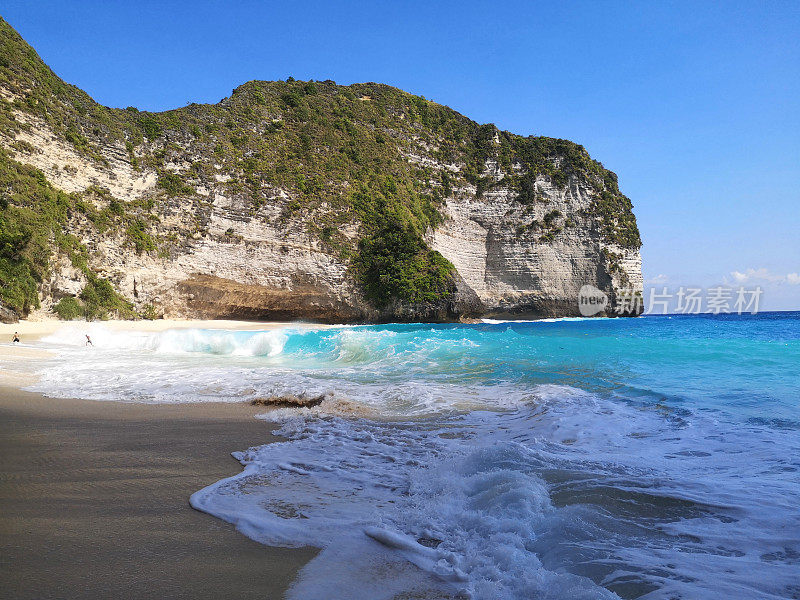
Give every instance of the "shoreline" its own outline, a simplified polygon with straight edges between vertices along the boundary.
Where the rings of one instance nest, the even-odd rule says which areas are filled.
[[[238,472],[241,468],[229,452],[276,441],[270,424],[253,416],[265,408],[242,403],[144,404],[49,398],[2,384],[0,394],[0,595],[19,599],[125,597],[150,598],[281,598],[299,570],[318,553],[314,548],[291,549],[266,547],[247,538],[227,523],[189,507],[189,496],[203,487]]]

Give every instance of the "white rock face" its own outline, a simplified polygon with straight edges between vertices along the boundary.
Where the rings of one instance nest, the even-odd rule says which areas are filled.
[[[445,212],[448,218],[432,235],[432,246],[453,263],[467,284],[476,292],[490,314],[501,316],[519,315],[560,316],[578,314],[578,292],[583,285],[590,284],[602,289],[614,289],[634,294],[642,292],[641,260],[639,252],[604,243],[599,233],[599,224],[591,217],[584,216],[581,211],[589,208],[592,201],[592,191],[578,186],[559,191],[543,177],[536,182],[543,199],[530,207],[521,207],[511,190],[501,187],[478,199],[467,190],[447,202]],[[543,241],[541,230],[524,226],[533,222],[543,223],[547,214],[555,211],[561,214],[552,221],[562,229],[549,240]],[[617,256],[618,272],[610,272],[605,252]]]
[[[310,214],[280,217],[291,197],[278,189],[271,200],[255,211],[246,198],[228,196],[229,173],[216,173],[211,185],[184,197],[167,200],[161,219],[151,232],[161,240],[171,240],[168,254],[135,253],[122,235],[97,238],[86,223],[75,222],[75,233],[89,249],[91,267],[110,280],[139,308],[152,304],[164,316],[266,318],[306,318],[330,321],[349,321],[376,318],[348,274],[348,265],[328,251],[309,231]],[[502,175],[494,162],[487,160],[486,173],[498,184],[478,199],[474,188],[455,189],[443,208],[447,220],[427,237],[429,244],[454,264],[467,291],[471,288],[484,305],[484,314],[503,316],[578,316],[578,290],[587,283],[609,292],[613,311],[622,288],[642,294],[640,253],[603,242],[596,217],[587,216],[594,192],[574,181],[563,191],[543,177],[536,181],[541,200],[526,207],[515,200],[515,192],[502,185]],[[43,123],[27,119],[31,127],[12,140],[0,136],[0,142],[18,161],[38,167],[53,185],[68,192],[81,192],[92,185],[103,187],[125,203],[159,196],[155,171],[134,169],[123,144],[101,147],[107,165],[81,155]],[[54,262],[51,279],[42,286],[42,300],[45,310],[64,295],[76,295],[85,283],[84,275],[63,258]],[[408,161],[437,170],[458,171],[458,165],[440,164],[419,150],[419,154],[407,155]],[[183,165],[170,165],[178,172],[191,169],[191,159]],[[35,148],[34,152],[23,151],[15,141],[23,141]],[[352,240],[357,234],[355,227],[342,232]]]
[[[53,185],[67,192],[80,192],[93,185],[106,188],[116,197],[123,199],[133,199],[141,196],[155,187],[157,178],[154,172],[137,172],[132,168],[126,149],[122,143],[106,146],[100,149],[109,164],[108,168],[79,153],[60,136],[55,135],[43,122],[17,110],[14,115],[17,121],[31,126],[29,130],[18,133],[15,139],[29,144],[37,150],[32,153],[16,152],[16,159],[37,168],[42,171]]]

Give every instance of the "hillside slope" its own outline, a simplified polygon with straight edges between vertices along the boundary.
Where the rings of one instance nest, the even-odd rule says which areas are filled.
[[[542,137],[522,137],[474,122],[451,109],[385,85],[295,81],[249,82],[215,105],[194,104],[162,113],[104,107],[56,76],[10,26],[0,18],[0,303],[7,319],[36,310],[55,310],[64,318],[183,316],[275,319],[304,318],[324,321],[451,320],[471,316],[567,316],[577,314],[578,289],[588,283],[609,293],[613,315],[623,288],[641,292],[640,238],[630,200],[619,191],[616,176],[571,141]]]

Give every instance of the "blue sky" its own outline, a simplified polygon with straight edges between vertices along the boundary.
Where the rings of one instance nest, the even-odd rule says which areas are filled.
[[[254,79],[332,79],[344,84],[366,81],[387,83],[447,105],[480,122],[492,122],[511,132],[568,138],[584,145],[592,155],[618,174],[622,190],[633,200],[642,235],[645,279],[660,286],[735,284],[763,286],[762,309],[800,309],[800,56],[800,2],[549,2],[258,2],[45,2],[5,0],[1,13],[60,75],[106,105],[160,110],[197,102],[217,102],[242,82]]]

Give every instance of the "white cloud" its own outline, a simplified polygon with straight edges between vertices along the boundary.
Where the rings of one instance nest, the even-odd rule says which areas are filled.
[[[743,282],[747,281],[748,277],[748,275],[744,273],[737,271],[732,271],[731,274],[736,282],[742,283]]]
[[[663,284],[669,281],[669,277],[664,274],[659,274],[654,277],[650,279],[645,281],[645,283],[652,284]]]
[[[796,284],[800,283],[800,276],[796,273],[791,273],[785,276],[773,273],[765,268],[754,269],[748,268],[745,272],[736,271],[732,271],[731,274],[736,283],[745,284],[743,283],[759,282],[782,283],[787,282],[791,284]]]

